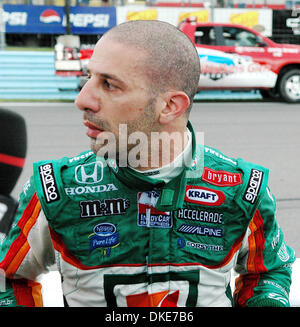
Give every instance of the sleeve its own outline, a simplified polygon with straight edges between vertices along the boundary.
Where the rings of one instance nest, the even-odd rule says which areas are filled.
[[[292,264],[295,260],[295,251],[285,243],[283,233],[276,220],[276,202],[268,187],[249,225],[239,253],[235,270],[240,274],[235,283],[236,285],[234,296],[235,306],[262,307],[290,307],[289,294],[291,282]]]
[[[25,184],[19,200],[19,206],[15,218],[8,236],[3,240],[0,249],[0,272],[2,276],[2,286],[0,289],[0,306],[42,306],[42,300],[41,285],[36,280],[40,274],[48,272],[55,262],[55,254],[51,238],[47,220],[41,208],[41,204],[35,190],[33,178],[31,178],[29,182]]]

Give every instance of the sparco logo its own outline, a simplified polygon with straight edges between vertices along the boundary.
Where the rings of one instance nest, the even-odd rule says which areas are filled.
[[[105,200],[81,201],[80,203],[80,207],[81,211],[80,215],[82,218],[95,217],[103,216],[124,214],[129,207],[130,205],[129,199],[118,198],[116,199],[103,199]]]
[[[243,197],[244,200],[252,204],[254,204],[256,200],[259,193],[262,182],[263,177],[264,173],[262,171],[254,169],[252,169],[251,172],[249,183],[248,183],[246,191]]]
[[[91,163],[77,166],[75,170],[75,179],[78,183],[83,184],[95,184],[101,181],[103,177],[103,166],[102,162],[99,161]]]
[[[46,164],[39,167],[39,172],[45,197],[46,198],[46,202],[49,203],[56,201],[60,199],[60,195],[59,195],[56,182],[54,177],[52,164],[50,163],[51,164]]]

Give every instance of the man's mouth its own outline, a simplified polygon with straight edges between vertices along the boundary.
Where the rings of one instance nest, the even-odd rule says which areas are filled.
[[[87,120],[84,120],[83,123],[87,128],[87,130],[86,135],[92,138],[97,138],[97,137],[103,130],[94,124]]]

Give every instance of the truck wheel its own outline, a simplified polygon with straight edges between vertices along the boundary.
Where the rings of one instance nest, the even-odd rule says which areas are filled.
[[[267,90],[263,89],[260,90],[261,96],[265,99],[277,99],[279,97],[278,93],[277,93],[275,88],[271,89]]]
[[[300,103],[300,69],[294,69],[287,71],[281,78],[281,79],[279,83],[279,91],[281,96],[286,102],[293,103]]]

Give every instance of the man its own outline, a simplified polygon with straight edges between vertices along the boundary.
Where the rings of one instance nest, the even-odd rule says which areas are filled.
[[[196,50],[188,38],[173,26],[159,21],[135,21],[119,25],[111,30],[98,41],[89,64],[90,77],[75,101],[81,111],[93,149],[71,158],[34,163],[34,174],[20,196],[21,203],[13,229],[2,247],[0,268],[4,270],[10,286],[2,297],[9,296],[14,299],[14,305],[37,306],[42,304],[39,285],[35,280],[38,275],[47,271],[55,264],[62,276],[62,285],[66,305],[75,306],[289,306],[289,292],[291,281],[291,266],[295,258],[294,251],[285,244],[282,232],[275,219],[275,200],[267,186],[268,170],[257,165],[229,158],[215,150],[196,143],[195,134],[188,119],[200,74],[199,60]],[[230,288],[231,272],[233,268],[240,274],[233,297]]]

